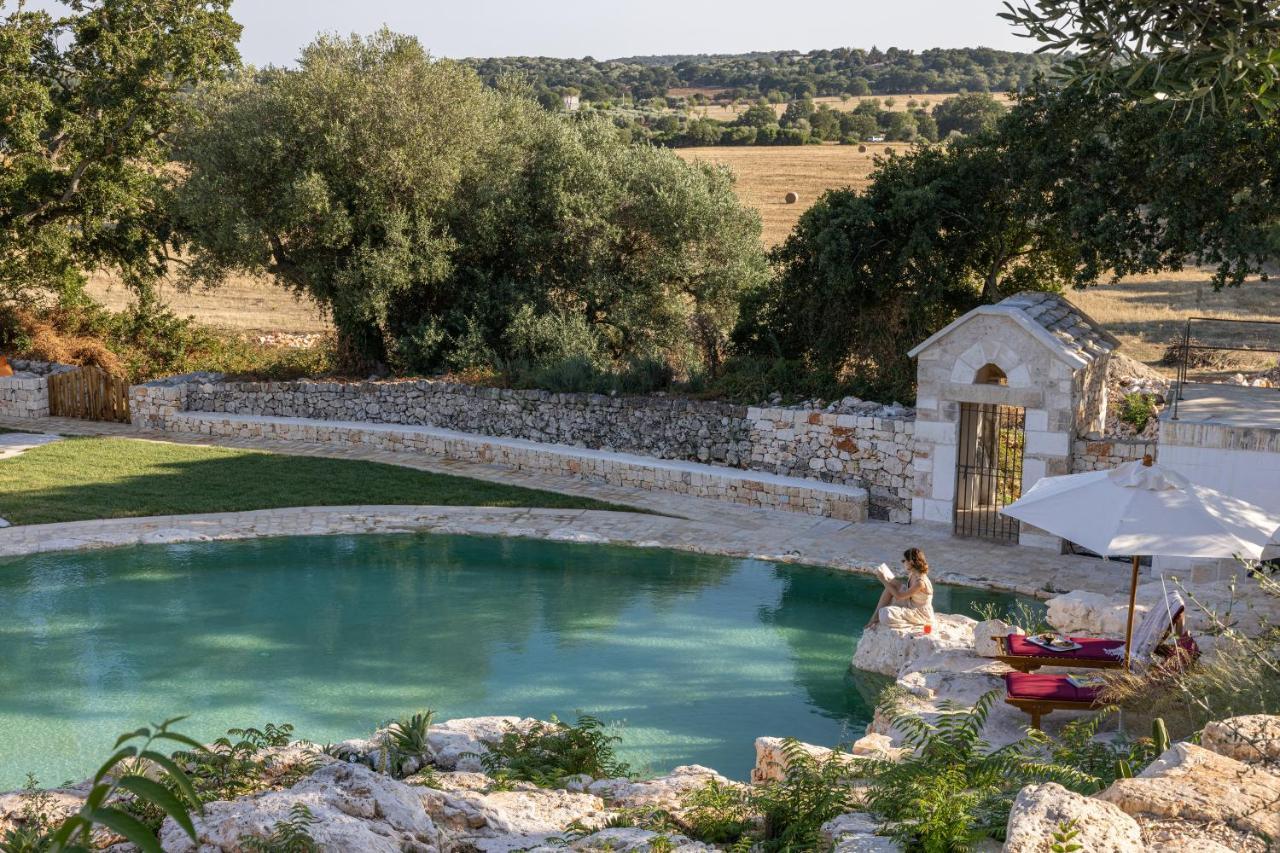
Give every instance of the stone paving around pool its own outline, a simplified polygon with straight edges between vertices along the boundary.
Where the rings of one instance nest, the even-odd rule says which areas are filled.
[[[641,508],[663,516],[603,512],[453,507],[367,507],[305,508],[146,519],[124,519],[13,527],[0,534],[0,556],[67,548],[106,547],[150,541],[324,533],[350,533],[407,530],[565,538],[663,547],[736,556],[758,556],[859,571],[883,562],[896,567],[905,548],[918,545],[927,551],[937,580],[1046,598],[1056,592],[1078,590],[1113,595],[1125,589],[1125,572],[1099,560],[953,537],[946,526],[917,523],[906,525],[873,521],[856,523],[522,471],[491,465],[356,447],[342,449],[315,443],[143,432],[129,425],[55,418],[33,421],[0,418],[0,426],[17,426],[67,435],[107,435],[268,451],[285,454],[375,461],[423,470],[570,494]]]

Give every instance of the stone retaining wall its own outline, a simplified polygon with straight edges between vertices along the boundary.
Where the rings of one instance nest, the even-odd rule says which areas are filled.
[[[647,455],[665,459],[685,459],[739,466],[750,456],[746,407],[663,396],[629,397],[491,388],[425,380],[389,382],[200,383],[189,387],[186,410],[191,411],[428,426],[470,433]]]
[[[16,371],[14,376],[0,377],[0,416],[20,418],[43,418],[49,416],[48,376],[75,369],[67,365],[45,362],[21,360],[12,360],[9,365]]]
[[[501,465],[513,469],[583,479],[610,484],[727,501],[752,506],[801,512],[857,522],[867,519],[867,492],[862,488],[763,474],[752,474],[725,467],[592,450],[507,438],[494,438],[429,427],[199,412],[175,412],[167,417],[167,430],[223,437],[301,441],[398,452],[415,452],[466,462]]]
[[[1129,462],[1141,460],[1145,454],[1157,455],[1157,442],[1153,440],[1114,438],[1076,439],[1073,444],[1072,473],[1080,473],[1101,470],[1109,470]]]
[[[869,491],[871,517],[902,523],[911,522],[911,501],[914,485],[914,416],[908,410],[897,416],[860,415],[780,408],[752,408],[748,410],[750,455],[749,468],[787,476],[809,478],[861,486]]]
[[[868,489],[871,516],[909,524],[914,472],[914,411],[864,402],[836,411],[787,408],[759,408],[662,396],[628,397],[487,388],[433,381],[236,383],[209,381],[207,377],[175,377],[131,389],[133,423],[148,429],[170,429],[175,413],[192,412],[425,426],[467,433],[706,463]]]

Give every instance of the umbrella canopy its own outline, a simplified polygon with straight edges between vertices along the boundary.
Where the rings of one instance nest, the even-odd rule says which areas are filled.
[[[1154,555],[1176,557],[1227,558],[1238,555],[1248,559],[1261,559],[1280,531],[1280,516],[1249,502],[1194,483],[1178,473],[1155,464],[1132,462],[1111,470],[1042,478],[1023,497],[1000,511],[1104,556],[1123,555]]]
[[[1112,470],[1043,478],[1018,500],[1000,512],[1106,556],[1132,555],[1132,561],[1125,649],[1125,668],[1130,668],[1134,615],[1140,555],[1181,557],[1261,559],[1275,544],[1280,518],[1258,506],[1192,482],[1176,472],[1154,465],[1149,455],[1140,462],[1127,463]]]

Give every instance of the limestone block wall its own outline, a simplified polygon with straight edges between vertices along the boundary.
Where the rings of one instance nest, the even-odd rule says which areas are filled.
[[[16,374],[6,377],[0,377],[0,416],[20,418],[43,418],[49,416],[48,376],[74,369],[72,366],[54,363],[16,359],[9,362]]]
[[[1011,320],[997,315],[977,315],[962,327],[964,333],[945,336],[919,353],[914,459],[913,519],[950,524],[953,520],[961,406],[964,402],[1022,407],[1025,417],[1023,484],[1024,492],[1042,477],[1069,473],[1078,413],[1080,380],[1070,366],[1052,354],[1044,344]],[[1023,526],[1021,543],[1055,549],[1061,547],[1058,540]],[[980,370],[987,364],[996,364],[1006,376],[1006,385],[974,384]]]
[[[1157,442],[1153,440],[1111,437],[1111,438],[1088,439],[1078,438],[1073,442],[1072,473],[1081,473],[1100,470],[1109,470],[1129,462],[1141,460],[1146,453],[1157,457]]]
[[[471,433],[642,454],[668,459],[684,459],[742,467],[750,457],[746,407],[662,396],[628,397],[492,388],[426,380],[367,382],[196,383],[189,386],[186,408],[191,411],[430,426]]]
[[[911,499],[914,491],[915,423],[913,410],[901,410],[894,414],[885,413],[847,414],[787,408],[750,408],[747,415],[749,423],[750,468],[786,476],[814,478],[832,482],[863,486],[870,493],[870,517],[902,523],[911,522]]]

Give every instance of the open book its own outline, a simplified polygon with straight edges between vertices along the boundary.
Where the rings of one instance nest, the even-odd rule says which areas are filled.
[[[1099,674],[1094,673],[1090,674],[1071,674],[1067,676],[1067,680],[1073,687],[1088,689],[1102,687],[1106,682],[1104,678]]]
[[[894,580],[894,574],[887,564],[882,563],[873,570],[881,579],[887,582]]]

